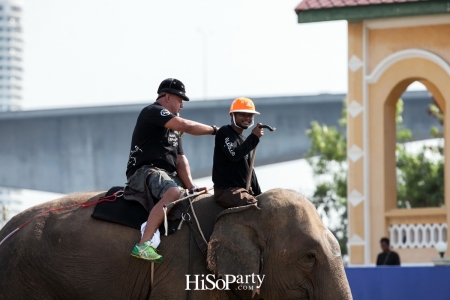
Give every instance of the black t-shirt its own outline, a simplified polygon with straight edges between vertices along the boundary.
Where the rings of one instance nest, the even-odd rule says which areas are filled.
[[[139,115],[133,132],[129,159],[128,161],[126,174],[129,178],[136,170],[145,165],[152,165],[170,172],[176,171],[177,161],[177,154],[183,154],[182,143],[177,131],[172,130],[164,127],[165,124],[175,116],[166,109],[160,104],[156,102],[143,109]]]
[[[378,255],[376,264],[377,266],[382,265],[400,265],[400,260],[399,256],[396,252],[392,251],[385,253],[383,252]]]
[[[259,142],[259,138],[255,135],[251,134],[246,138],[235,131],[231,125],[225,125],[218,130],[215,139],[215,143],[213,163],[213,173],[212,178],[215,188],[221,189],[238,187],[245,188],[247,179],[249,173],[250,157],[249,153],[256,147]],[[259,195],[261,192],[254,170],[253,169],[251,184],[252,189],[255,195]]]

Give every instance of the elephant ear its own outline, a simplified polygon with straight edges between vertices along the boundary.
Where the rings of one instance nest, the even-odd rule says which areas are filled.
[[[244,207],[233,208],[225,210],[218,215],[216,223],[208,245],[208,254],[207,261],[209,270],[225,279],[225,275],[246,275],[259,274],[260,270],[261,256],[261,240],[263,240],[259,224],[260,209],[255,205],[242,206]]]

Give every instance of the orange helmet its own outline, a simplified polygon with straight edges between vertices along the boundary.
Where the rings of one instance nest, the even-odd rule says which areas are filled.
[[[259,115],[260,113],[255,110],[255,106],[252,100],[248,98],[241,97],[236,99],[232,102],[230,109],[230,113],[240,112],[256,114]]]

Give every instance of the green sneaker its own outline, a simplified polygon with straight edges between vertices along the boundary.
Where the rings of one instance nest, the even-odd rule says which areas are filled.
[[[163,261],[163,257],[159,254],[158,254],[156,249],[149,245],[148,246],[148,242],[145,242],[144,244],[140,246],[137,243],[134,247],[131,253],[131,256],[158,263]]]

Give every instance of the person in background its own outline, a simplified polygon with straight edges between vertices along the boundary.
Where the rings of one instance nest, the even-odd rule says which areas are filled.
[[[380,240],[380,245],[383,252],[379,254],[378,255],[376,265],[378,266],[389,265],[393,266],[394,265],[400,265],[400,260],[399,255],[395,252],[390,250],[390,241],[388,238],[384,237]]]

